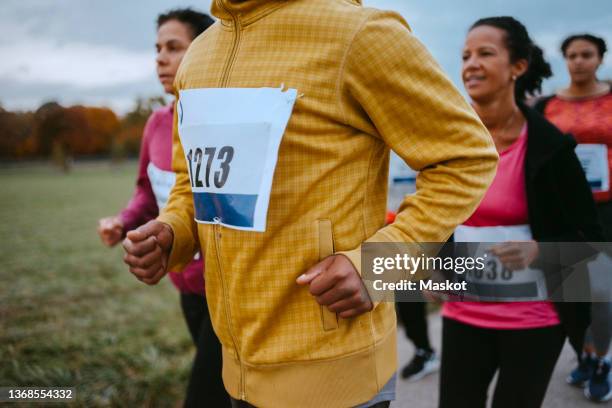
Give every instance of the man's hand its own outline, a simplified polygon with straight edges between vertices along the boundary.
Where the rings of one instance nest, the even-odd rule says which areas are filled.
[[[498,257],[504,266],[513,271],[524,269],[528,267],[539,256],[539,248],[537,242],[533,240],[529,241],[514,241],[497,244],[490,248],[490,252],[497,257]]]
[[[131,273],[142,282],[151,285],[157,284],[167,272],[168,260],[174,237],[173,232],[169,225],[155,220],[153,220],[132,231],[128,232],[126,238],[123,242],[123,247],[126,253],[124,257],[124,261],[129,267]]]
[[[296,279],[299,285],[310,285],[309,291],[320,305],[325,306],[332,312],[336,313],[343,318],[351,318],[372,310],[373,304],[368,294],[361,278],[351,262],[344,255],[332,255],[312,267],[305,273]]]
[[[124,231],[124,227],[123,223],[119,217],[115,216],[102,218],[98,222],[98,227],[97,231],[103,243],[107,246],[112,247],[121,241]]]

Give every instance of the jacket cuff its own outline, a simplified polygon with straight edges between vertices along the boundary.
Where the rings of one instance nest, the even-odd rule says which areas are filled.
[[[360,246],[352,250],[346,251],[340,251],[335,254],[346,256],[353,265],[361,277],[367,292],[373,304],[373,310],[382,302],[373,300],[380,298],[381,294],[373,288],[373,282],[363,279],[361,264],[361,246]]]
[[[170,213],[162,213],[157,218],[157,220],[166,224],[169,225],[173,232],[173,242],[168,262],[167,271],[170,272],[182,272],[185,268],[193,259],[196,250],[195,247],[195,242],[192,235],[190,226],[186,225],[179,217]]]

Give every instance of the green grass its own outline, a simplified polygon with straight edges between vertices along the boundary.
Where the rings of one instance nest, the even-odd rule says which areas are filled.
[[[50,167],[41,165],[0,170],[0,345],[0,386],[76,386],[76,406],[96,406],[155,407],[174,406],[183,396],[193,350],[180,310],[177,292],[166,278],[158,287],[148,287],[133,278],[123,263],[121,248],[108,249],[102,246],[96,234],[97,218],[116,213],[129,199],[135,182],[136,166],[131,164],[113,168],[105,164],[77,165],[68,176]]]

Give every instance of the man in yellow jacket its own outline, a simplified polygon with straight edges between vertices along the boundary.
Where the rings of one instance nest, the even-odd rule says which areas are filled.
[[[412,35],[406,22],[397,14],[363,7],[355,0],[213,0],[213,13],[220,20],[194,41],[185,56],[175,82],[178,100],[175,112],[174,169],[178,175],[167,206],[158,219],[129,234],[124,243],[131,272],[145,283],[156,284],[168,270],[180,270],[199,248],[205,257],[206,289],[212,321],[223,346],[223,382],[237,406],[278,407],[370,407],[393,398],[383,392],[393,384],[396,368],[396,323],[393,303],[372,303],[361,278],[360,249],[364,242],[442,242],[474,211],[495,173],[497,155],[487,130],[422,45]],[[405,198],[394,223],[384,227],[389,156],[391,148],[412,168],[419,171],[416,194]]]

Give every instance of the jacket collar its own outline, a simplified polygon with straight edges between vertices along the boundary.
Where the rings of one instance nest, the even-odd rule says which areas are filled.
[[[562,150],[575,147],[576,143],[572,137],[564,134],[537,112],[523,104],[519,104],[519,108],[527,120],[528,134],[526,160],[527,177],[533,177],[541,167],[545,164],[556,154]]]
[[[275,9],[287,1],[288,0],[213,0],[211,8],[211,13],[222,21],[228,21],[232,22],[238,19],[243,24],[261,15],[264,15]]]
[[[216,17],[223,21],[230,22],[239,20],[242,26],[247,25],[255,21],[282,6],[290,1],[298,1],[296,0],[213,0],[211,7],[211,13]],[[362,0],[348,0],[355,4],[361,5]]]

